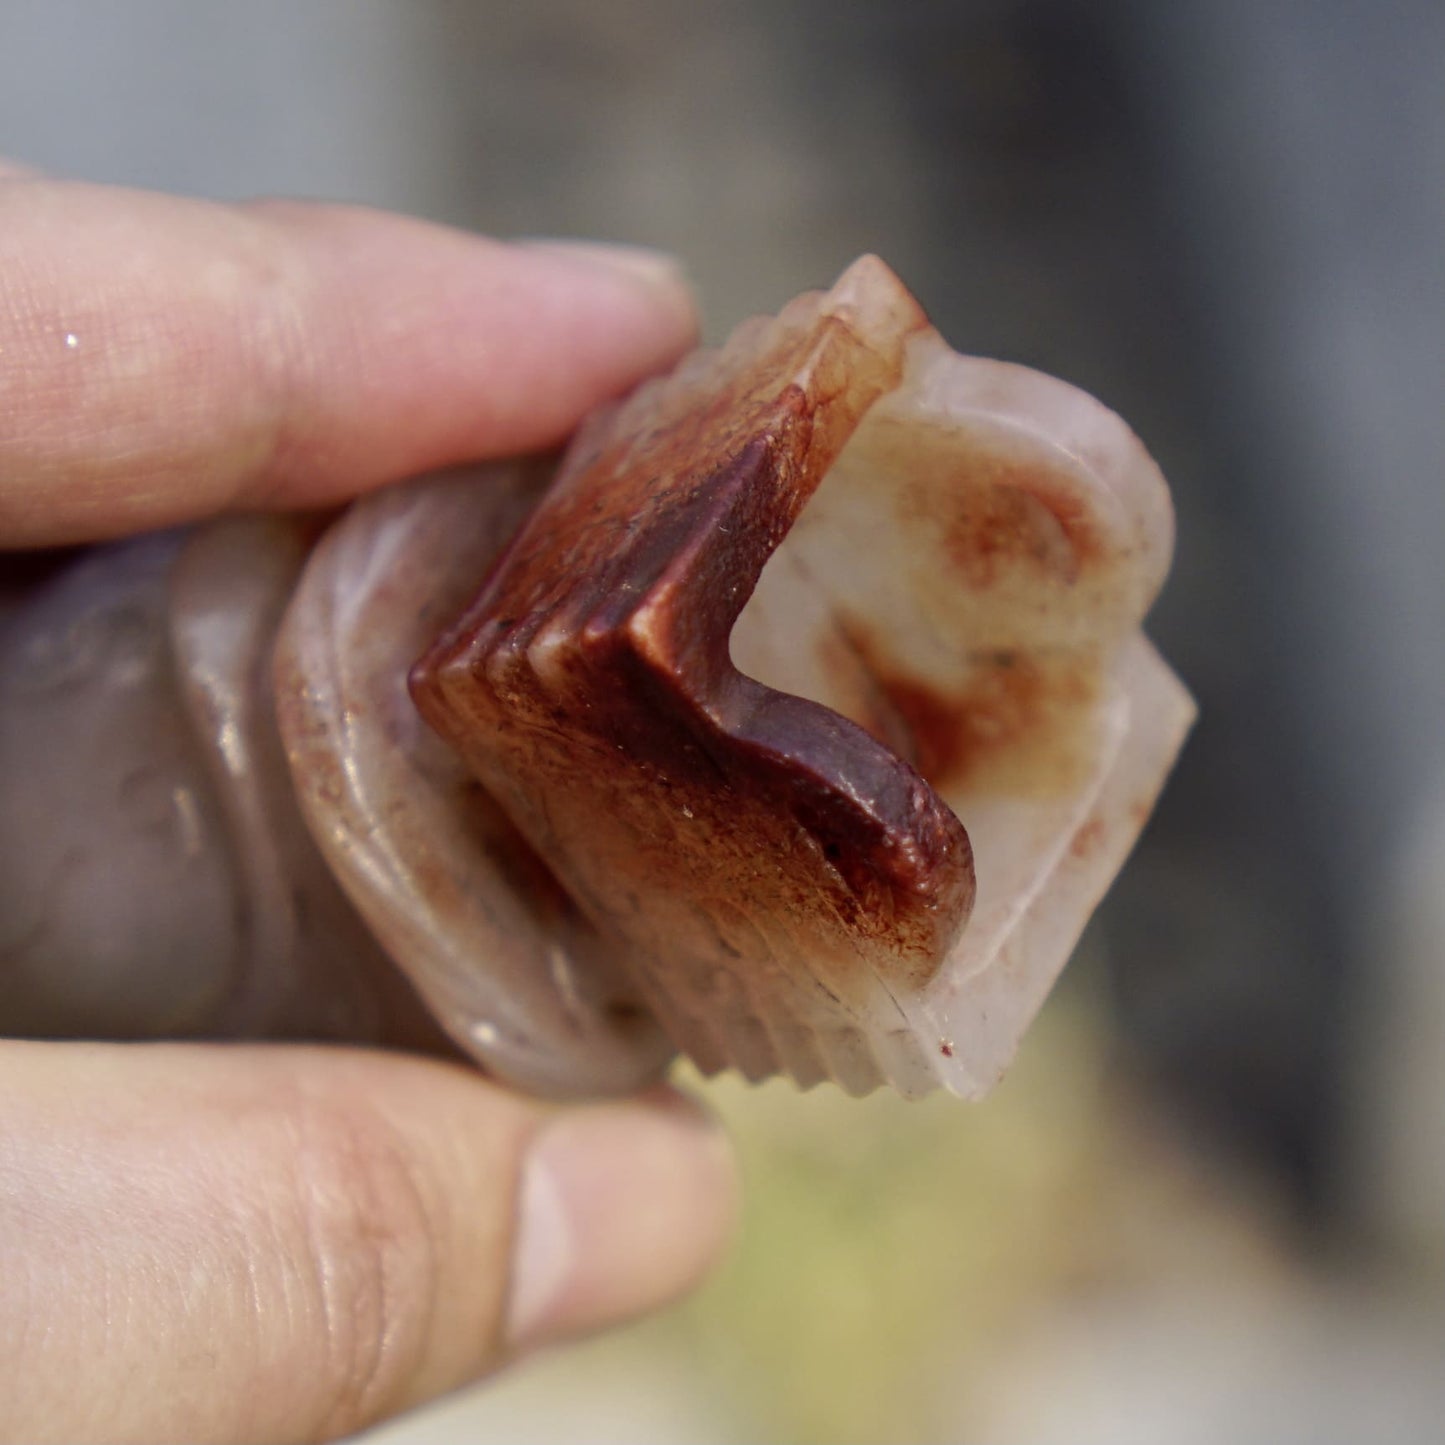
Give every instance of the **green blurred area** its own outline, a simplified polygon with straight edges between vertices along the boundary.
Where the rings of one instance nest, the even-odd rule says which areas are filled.
[[[724,1118],[739,1143],[747,1189],[744,1232],[726,1270],[695,1300],[635,1344],[682,1353],[708,1382],[742,1438],[845,1444],[890,1439],[926,1440],[960,1418],[979,1372],[987,1369],[995,1341],[1021,1322],[1030,1306],[1088,1268],[1109,1141],[1102,1033],[1087,1002],[1073,996],[1046,1009],[1014,1069],[985,1106],[969,1106],[942,1094],[912,1103],[886,1093],[855,1101],[829,1086],[805,1095],[783,1082],[753,1088],[730,1076],[697,1086]]]

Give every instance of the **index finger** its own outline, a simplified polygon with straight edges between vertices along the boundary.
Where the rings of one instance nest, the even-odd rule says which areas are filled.
[[[589,408],[671,362],[696,336],[693,305],[676,269],[652,253],[592,247],[508,245],[402,217],[347,207],[284,203],[231,206],[75,183],[21,178],[0,186],[0,545],[41,545],[98,538],[174,524],[230,508],[324,505],[427,468],[544,447],[562,440]]]

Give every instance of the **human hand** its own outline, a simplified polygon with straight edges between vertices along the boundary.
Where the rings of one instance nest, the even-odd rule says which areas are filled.
[[[727,1146],[695,1107],[664,1089],[632,1102],[560,1110],[521,1098],[456,1065],[380,1052],[323,1048],[0,1042],[0,1438],[293,1441],[345,1435],[484,1375],[528,1349],[634,1316],[672,1299],[703,1274],[729,1232],[735,1192]],[[49,180],[0,171],[0,547],[97,540],[237,509],[323,505],[428,468],[556,444],[592,405],[667,364],[692,341],[695,323],[687,292],[665,266],[644,256],[566,247],[501,245],[400,218],[343,208],[287,204],[230,207]]]

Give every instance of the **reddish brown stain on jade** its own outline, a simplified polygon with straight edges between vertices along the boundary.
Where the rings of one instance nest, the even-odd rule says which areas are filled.
[[[1070,853],[1076,858],[1082,861],[1088,859],[1097,849],[1104,840],[1107,831],[1103,819],[1095,818],[1088,821],[1075,833],[1070,845]]]
[[[895,755],[816,705],[744,679],[731,668],[727,637],[763,566],[874,401],[899,383],[906,337],[926,323],[917,308],[884,274],[872,302],[821,302],[761,331],[751,351],[722,352],[704,396],[679,383],[643,392],[580,437],[547,494],[472,602],[411,671],[412,695],[423,716],[458,751],[597,926],[655,954],[678,941],[698,959],[718,954],[712,898],[745,898],[751,917],[806,946],[842,989],[885,968],[896,982],[916,986],[933,976],[972,906],[974,879],[969,838],[956,817]],[[774,966],[765,949],[753,962]]]
[[[1008,650],[979,658],[967,687],[953,694],[890,668],[881,650],[869,640],[854,638],[864,662],[910,737],[912,765],[935,787],[981,786],[1015,781],[1027,771],[1034,791],[1065,787],[1073,778],[1080,744],[1076,729],[1098,689],[1093,665],[1067,656],[1044,662]],[[879,727],[874,734],[884,736],[888,730]]]
[[[949,491],[951,513],[945,525],[944,544],[947,554],[968,585],[981,590],[995,585],[1007,572],[1021,567],[1053,577],[1069,585],[1077,580],[1082,570],[1100,557],[1103,549],[1082,500],[1022,469],[998,466],[972,472]]]

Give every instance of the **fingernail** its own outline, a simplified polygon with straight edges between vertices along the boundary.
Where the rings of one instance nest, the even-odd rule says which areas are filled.
[[[723,1135],[696,1105],[670,1094],[669,1098],[593,1107],[560,1114],[539,1132],[523,1165],[506,1332],[511,1348],[525,1349],[635,1317],[673,1299],[700,1279],[719,1253],[730,1232],[736,1208],[731,1152]]]
[[[556,238],[523,238],[518,244],[575,260],[581,264],[624,273],[651,286],[671,292],[690,289],[681,263],[670,253],[647,247]]]
[[[524,1344],[535,1338],[554,1303],[561,1297],[574,1270],[576,1241],[569,1205],[550,1159],[545,1144],[539,1141],[524,1165],[519,1194],[519,1215],[506,1332],[511,1343]]]

